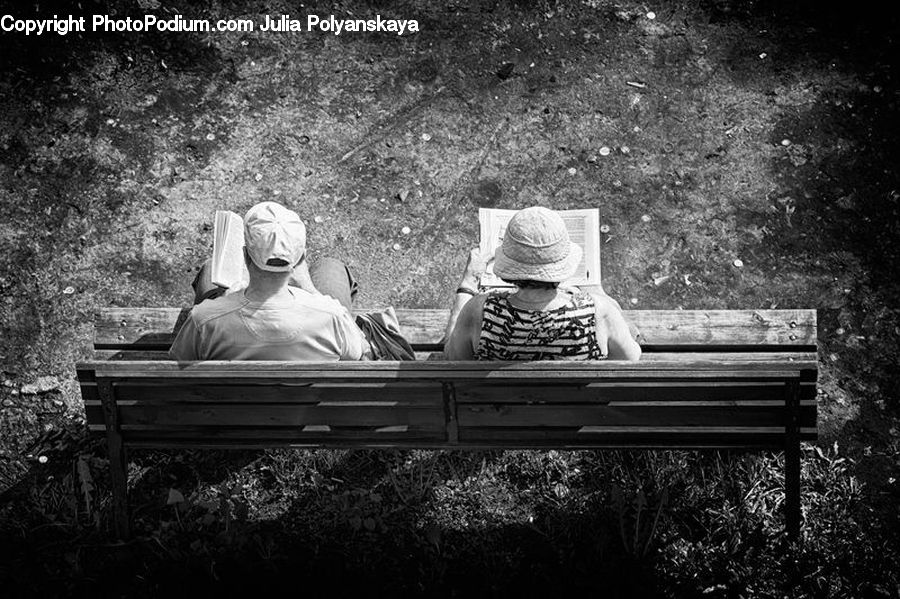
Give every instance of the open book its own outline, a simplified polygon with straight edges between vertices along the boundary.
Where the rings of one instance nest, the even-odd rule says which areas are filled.
[[[584,253],[574,277],[565,283],[569,285],[601,285],[599,213],[598,209],[579,209],[577,210],[559,211],[568,230],[571,241],[581,246]],[[517,211],[511,210],[479,208],[480,236],[480,250],[491,257],[500,245],[508,222]],[[512,286],[493,274],[493,262],[490,262],[481,280],[481,288],[504,287]]]
[[[230,289],[241,288],[246,286],[249,280],[249,274],[244,260],[243,251],[244,244],[243,221],[241,217],[235,213],[230,211],[217,210],[215,214],[214,227],[213,248],[209,271],[212,284]]]

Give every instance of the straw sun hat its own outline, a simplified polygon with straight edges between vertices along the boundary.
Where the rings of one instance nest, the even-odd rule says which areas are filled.
[[[517,212],[508,223],[501,246],[495,252],[494,273],[501,278],[508,281],[526,280],[548,282],[563,282],[573,277],[582,258],[582,248],[570,240],[568,232],[561,216],[553,210],[541,207],[530,207]]]

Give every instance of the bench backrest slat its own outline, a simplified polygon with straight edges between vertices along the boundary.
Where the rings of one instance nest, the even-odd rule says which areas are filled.
[[[625,310],[625,317],[639,332],[638,339],[647,352],[679,350],[684,351],[739,351],[749,349],[753,351],[778,351],[787,348],[816,351],[816,312],[811,310]],[[187,314],[187,309],[143,308],[108,308],[97,313],[95,319],[95,348],[109,350],[163,350],[168,348]],[[396,309],[403,333],[417,349],[438,349],[448,317],[448,310],[432,310]]]

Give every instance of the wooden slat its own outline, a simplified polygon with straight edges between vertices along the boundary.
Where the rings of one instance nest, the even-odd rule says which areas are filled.
[[[785,383],[781,381],[711,381],[679,382],[661,381],[632,383],[628,381],[581,385],[491,385],[461,382],[456,384],[457,403],[464,404],[579,403],[594,404],[601,403],[661,400],[666,402],[703,400],[711,403],[728,401],[774,399],[783,405]],[[814,386],[805,387],[807,397],[814,397]]]
[[[652,382],[637,382],[619,381],[601,386],[597,383],[546,385],[490,385],[459,381],[454,388],[460,404],[545,403],[612,403],[619,402],[642,403],[657,401],[703,402],[712,405],[718,402],[774,398],[781,402],[779,391],[784,381],[732,382],[697,381],[683,382],[657,380]],[[164,384],[155,384],[151,379],[117,383],[126,400],[167,403],[283,403],[291,405],[329,401],[357,402],[367,404],[388,401],[394,404],[435,405],[440,404],[440,395],[432,382],[427,389],[414,389],[400,383],[373,390],[363,387],[332,387],[328,388],[291,386],[235,385],[231,386],[202,381],[198,384],[168,381]],[[97,385],[93,383],[82,383],[81,394],[90,419],[90,406],[99,406]],[[800,400],[815,402],[816,388],[814,383],[801,383]]]
[[[747,351],[743,352],[731,351],[721,353],[709,352],[693,352],[689,351],[657,352],[643,353],[641,361],[646,362],[684,362],[701,363],[705,362],[716,363],[724,361],[743,362],[771,361],[794,362],[814,362],[817,356],[814,352],[802,351]],[[166,361],[170,359],[166,350],[146,350],[125,348],[116,350],[97,350],[93,352],[92,360],[99,361]],[[435,351],[415,351],[417,361],[444,361],[441,352]]]
[[[636,426],[715,427],[727,431],[729,427],[779,427],[783,430],[787,421],[784,405],[772,402],[768,405],[718,406],[642,406],[620,405],[616,406],[590,405],[506,405],[494,407],[486,406],[460,406],[458,411],[459,427],[481,428],[490,427],[519,427],[535,429],[554,427],[602,426],[616,428]],[[816,426],[816,411],[814,406],[801,408],[801,425]]]
[[[424,426],[409,426],[404,431],[390,430],[376,433],[373,427],[330,427],[329,431],[313,427],[304,431],[302,427],[263,428],[243,427],[213,427],[209,426],[195,427],[184,426],[161,429],[152,426],[130,425],[122,428],[122,436],[129,445],[141,444],[165,447],[178,442],[182,444],[233,441],[237,443],[251,442],[263,445],[279,445],[287,442],[316,444],[341,442],[351,446],[365,446],[388,443],[427,441],[432,444],[445,444],[446,437],[444,429]]]
[[[816,314],[814,310],[646,310],[642,311],[625,311],[625,318],[640,331],[639,341],[647,348],[691,347],[708,348],[719,346],[735,348],[743,346],[792,347],[816,348]],[[129,346],[139,349],[159,349],[169,346],[185,315],[184,308],[106,308],[95,315],[95,346],[99,349],[117,349]],[[430,310],[396,309],[403,334],[416,346],[436,345],[442,340],[449,310]]]
[[[740,432],[724,432],[713,429],[705,431],[676,431],[663,429],[617,430],[613,432],[597,427],[593,429],[561,428],[541,431],[491,428],[481,429],[461,428],[458,443],[447,443],[443,430],[409,429],[404,432],[387,432],[376,435],[371,429],[333,429],[328,432],[304,432],[300,430],[214,430],[203,427],[198,429],[166,430],[123,430],[123,436],[129,446],[167,448],[176,447],[260,447],[291,446],[376,448],[380,447],[454,449],[507,449],[554,448],[568,449],[611,448],[652,448],[661,449],[684,448],[784,448],[784,430],[777,427],[749,427]],[[814,428],[801,429],[801,440],[814,441],[817,435]]]
[[[549,449],[578,451],[615,449],[628,450],[712,450],[743,451],[778,450],[782,446],[771,442],[758,443],[736,442],[716,445],[710,441],[693,443],[682,440],[676,446],[670,443],[634,442],[616,442],[608,439],[580,440],[576,443],[568,443],[564,441],[542,441],[532,442],[498,441],[483,442],[473,441],[449,445],[444,441],[426,437],[416,438],[409,437],[401,439],[388,439],[377,441],[362,442],[357,439],[331,439],[303,440],[270,438],[264,440],[242,439],[168,439],[164,440],[144,439],[129,439],[130,448],[181,449],[266,449],[272,448],[311,449],[401,449],[484,451],[509,450],[545,450]]]
[[[757,379],[795,377],[805,370],[816,372],[816,362],[795,362],[769,361],[747,362],[723,360],[691,362],[625,362],[621,361],[539,362],[282,362],[256,361],[214,361],[179,363],[168,361],[112,362],[94,361],[77,364],[78,370],[93,370],[100,376],[118,378],[227,379],[232,382],[240,378],[282,380],[287,384],[293,381],[311,380],[322,381],[370,381],[490,379],[533,381],[539,379],[550,381],[623,378],[674,379],[752,377]]]
[[[815,350],[817,335],[816,310],[646,310],[642,311],[625,311],[626,319],[639,329],[638,341],[643,346],[654,346],[661,348],[672,346],[733,346],[807,347]]]
[[[178,404],[163,405],[142,403],[131,405],[118,401],[120,421],[123,430],[134,424],[147,424],[161,429],[171,426],[209,426],[274,427],[314,425],[376,427],[403,425],[442,427],[444,422],[443,406],[437,403],[434,407],[422,406],[349,406],[263,404],[221,405],[205,406]]]
[[[144,402],[161,401],[167,403],[238,403],[269,404],[276,403],[299,404],[315,404],[329,400],[352,401],[359,403],[381,401],[390,401],[402,405],[440,406],[442,399],[441,385],[432,383],[412,386],[400,383],[393,385],[381,385],[377,387],[357,387],[343,386],[321,387],[317,385],[307,386],[227,384],[217,381],[198,384],[180,384],[176,381],[167,381],[161,384],[139,384],[130,381],[115,384],[120,406],[129,401]]]
[[[564,428],[539,430],[527,429],[470,428],[460,429],[460,444],[485,445],[496,447],[570,447],[598,448],[609,447],[650,447],[663,448],[698,447],[719,448],[737,447],[784,448],[784,427],[750,427],[740,432],[733,431],[725,432],[713,430],[701,431],[636,428],[630,431],[619,429],[614,432],[597,429]],[[801,433],[801,440],[816,440],[815,429],[805,429]]]
[[[303,439],[270,437],[262,440],[235,438],[212,438],[180,439],[176,437],[162,439],[148,438],[129,438],[128,447],[166,449],[264,449],[277,447],[301,449],[319,449],[323,448],[346,449],[405,449],[490,451],[499,449],[506,450],[599,450],[604,449],[639,450],[669,450],[673,449],[692,450],[726,450],[730,451],[759,450],[781,450],[783,446],[779,439],[771,437],[754,442],[748,438],[721,440],[710,438],[692,440],[683,438],[673,440],[665,436],[655,440],[616,439],[611,437],[542,439],[538,440],[495,439],[483,440],[474,439],[462,441],[452,445],[439,438],[422,435],[417,437],[390,438],[362,440],[357,438],[335,438]],[[804,441],[816,441],[814,433],[802,437]]]

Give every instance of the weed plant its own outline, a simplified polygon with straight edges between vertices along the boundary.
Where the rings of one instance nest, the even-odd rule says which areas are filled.
[[[130,465],[130,491],[136,537],[127,543],[112,542],[107,462],[101,444],[71,437],[42,452],[49,460],[9,493],[2,512],[5,575],[19,592],[52,596],[99,590],[143,596],[197,587],[235,593],[255,585],[295,584],[350,593],[363,587],[380,594],[459,596],[467,594],[569,596],[591,593],[603,596],[744,597],[891,597],[898,583],[897,573],[883,565],[898,558],[880,530],[870,525],[863,486],[850,472],[851,461],[838,448],[805,447],[802,467],[804,525],[800,544],[788,545],[783,530],[783,458],[779,453],[531,451],[481,452],[398,451],[136,452]],[[80,447],[74,457],[66,457],[65,446]]]

